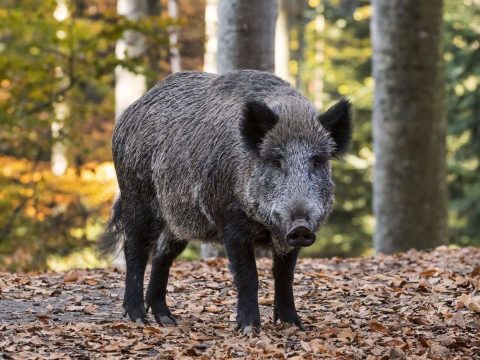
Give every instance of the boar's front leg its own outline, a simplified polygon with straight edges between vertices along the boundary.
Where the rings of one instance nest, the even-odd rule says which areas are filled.
[[[184,250],[187,245],[187,241],[181,241],[174,238],[166,229],[161,235],[159,239],[156,247],[153,253],[151,275],[146,295],[146,304],[147,312],[151,309],[155,319],[159,325],[176,324],[178,323],[171,313],[166,303],[167,286],[170,268],[175,258]]]
[[[273,271],[275,284],[274,307],[274,324],[279,318],[281,322],[294,324],[304,331],[304,327],[297,313],[294,302],[293,289],[293,285],[294,271],[299,250],[295,249],[286,254],[278,254],[274,253],[273,258]]]
[[[235,220],[224,229],[224,239],[226,252],[234,279],[238,294],[237,311],[237,329],[247,334],[250,330],[259,331],[260,327],[260,317],[258,303],[258,278],[252,241],[251,236],[247,228],[248,222],[242,220],[242,216],[240,213]]]

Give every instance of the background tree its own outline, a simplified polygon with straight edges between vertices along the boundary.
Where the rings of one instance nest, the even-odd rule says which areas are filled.
[[[218,43],[217,54],[217,70],[219,74],[238,69],[255,69],[274,72],[275,58],[275,26],[277,11],[277,0],[258,1],[252,0],[218,0],[218,18],[217,39]],[[206,258],[214,256],[218,256],[219,252],[216,248],[208,244],[201,244],[201,257]]]
[[[447,219],[446,154],[445,146],[446,124],[444,101],[444,83],[442,41],[442,20],[443,0],[416,1],[412,0],[373,0],[372,35],[373,53],[373,75],[375,79],[375,96],[373,118],[374,149],[376,157],[374,177],[374,212],[376,219],[376,228],[374,243],[376,251],[389,253],[413,248],[420,249],[430,248],[447,242]]]
[[[138,68],[132,71],[119,64],[115,69],[115,118],[117,119],[129,105],[145,93],[147,86],[147,80],[144,69]],[[145,39],[142,33],[128,28],[117,42],[116,47],[116,56],[121,60],[136,58],[143,56],[146,51]],[[117,0],[117,9],[118,15],[124,16],[128,20],[136,21],[147,16],[149,7],[148,0]]]
[[[271,0],[258,1],[252,0],[219,0],[218,11],[218,39],[217,68],[219,73],[223,73],[237,69],[255,69],[273,72],[274,68],[275,26],[277,11],[277,0]]]

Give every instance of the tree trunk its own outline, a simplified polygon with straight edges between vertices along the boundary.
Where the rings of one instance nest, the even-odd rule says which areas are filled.
[[[115,69],[115,119],[117,119],[129,105],[145,93],[146,89],[146,75],[134,73],[119,65]],[[133,58],[138,57],[143,55],[145,51],[145,40],[143,35],[135,31],[130,30],[126,30],[122,38],[117,41],[116,48],[116,54],[118,59]],[[149,0],[117,0],[117,11],[119,15],[122,15],[131,20],[137,20],[148,15],[149,4]]]
[[[223,73],[237,69],[254,69],[274,72],[274,67],[275,26],[277,9],[277,4],[276,0],[220,0],[218,11],[218,41],[217,68],[219,73]]]
[[[290,52],[289,17],[289,11],[288,2],[291,0],[279,0],[278,14],[276,23],[275,36],[275,74],[285,80],[291,83],[294,82],[289,69]]]
[[[218,18],[218,0],[206,0],[205,11],[205,31],[206,39],[204,59],[204,71],[206,72],[217,73],[217,68],[216,59],[218,40],[217,36]]]
[[[323,98],[324,86],[324,73],[323,69],[324,63],[324,56],[325,46],[324,42],[325,30],[325,26],[324,7],[322,6],[321,10],[317,14],[315,18],[315,60],[316,66],[314,74],[314,102],[317,109],[322,109],[324,104],[323,105],[324,96]]]
[[[277,11],[277,0],[218,0],[218,23],[217,34],[218,38],[217,61],[217,72],[222,73],[238,69],[254,69],[273,72],[275,68],[275,27]],[[209,244],[202,244],[201,251],[202,259],[218,255],[218,250]]]
[[[181,64],[181,59],[178,44],[179,35],[178,31],[178,27],[175,25],[169,27],[169,38],[170,54],[170,58],[171,72],[174,73],[182,71]],[[177,0],[168,0],[168,13],[170,18],[174,21],[178,21],[178,7]]]
[[[52,143],[50,163],[52,173],[56,176],[64,175],[68,167],[67,150],[64,142],[62,138],[62,132],[65,122],[70,114],[70,108],[65,99],[55,99],[53,106],[55,119],[51,125],[51,132],[53,143]],[[66,0],[57,0],[57,5],[54,12],[54,16],[57,21],[61,23],[67,21],[70,15]],[[59,65],[56,72],[56,76],[60,87],[67,87],[72,79],[68,79],[65,73],[68,70]]]
[[[373,16],[371,26],[373,49],[373,73],[376,84],[373,119],[374,150],[376,155],[374,178],[374,211],[377,223],[374,241],[376,251],[387,253],[411,249],[427,249],[447,242],[447,208],[445,144],[446,120],[444,105],[444,84],[442,60],[442,0],[373,0]]]

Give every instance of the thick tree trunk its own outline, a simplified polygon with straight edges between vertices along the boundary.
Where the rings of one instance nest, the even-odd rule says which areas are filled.
[[[218,12],[218,41],[217,68],[219,73],[223,73],[237,69],[255,69],[274,72],[274,64],[275,26],[277,10],[277,0],[220,0]]]
[[[217,70],[219,74],[238,69],[255,69],[274,72],[275,59],[274,47],[275,41],[275,28],[277,8],[277,0],[218,0],[218,25],[217,30],[213,32],[216,19],[212,14],[216,0],[207,0],[206,11],[207,51],[212,51],[212,47],[217,40]],[[208,244],[201,244],[201,257],[206,258],[218,256],[219,252],[216,248]],[[212,53],[205,54],[205,68],[210,71],[215,70],[209,62]]]
[[[445,143],[446,121],[444,106],[444,84],[442,62],[442,0],[373,0],[373,16],[371,26],[373,49],[373,71],[376,84],[373,120],[374,149],[376,156],[374,179],[374,211],[377,223],[374,241],[376,251],[390,253],[414,248],[425,249],[447,242],[447,232]]]
[[[146,89],[146,75],[134,73],[119,65],[115,69],[115,118],[116,120],[127,107],[145,93]],[[123,37],[117,41],[116,48],[116,54],[118,59],[133,58],[138,57],[143,55],[145,51],[145,40],[143,35],[137,32],[130,30],[124,32]],[[149,0],[117,0],[117,13],[126,17],[131,20],[137,20],[148,15],[149,4]]]

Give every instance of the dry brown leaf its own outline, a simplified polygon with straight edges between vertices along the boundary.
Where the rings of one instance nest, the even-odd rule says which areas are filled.
[[[438,273],[439,270],[437,269],[430,269],[420,272],[420,276],[428,278],[433,276]]]
[[[473,277],[480,276],[480,266],[475,267],[472,271],[471,271],[469,275]]]
[[[143,327],[143,333],[149,334],[163,334],[163,333],[162,329],[152,326],[148,326],[148,325]]]
[[[64,276],[63,281],[65,283],[77,282],[78,281],[81,279],[81,274],[77,271],[79,270],[73,270],[71,271],[70,271]]]
[[[88,278],[84,280],[85,283],[89,285],[97,285],[98,283],[99,282],[95,279],[91,278]]]
[[[97,306],[93,305],[88,305],[84,307],[83,312],[87,314],[91,314],[90,315],[96,312],[97,308]]]
[[[370,321],[369,326],[372,331],[378,332],[386,334],[390,333],[390,330],[384,325],[375,320],[371,320],[373,321]]]
[[[44,324],[48,324],[50,319],[52,318],[48,315],[44,314],[35,314],[35,315],[40,322]]]
[[[154,348],[154,346],[152,345],[147,344],[143,343],[137,343],[133,348],[134,351],[139,351],[148,350]]]
[[[265,298],[259,298],[259,304],[262,305],[273,305],[273,300],[272,298],[268,298],[264,297]]]

